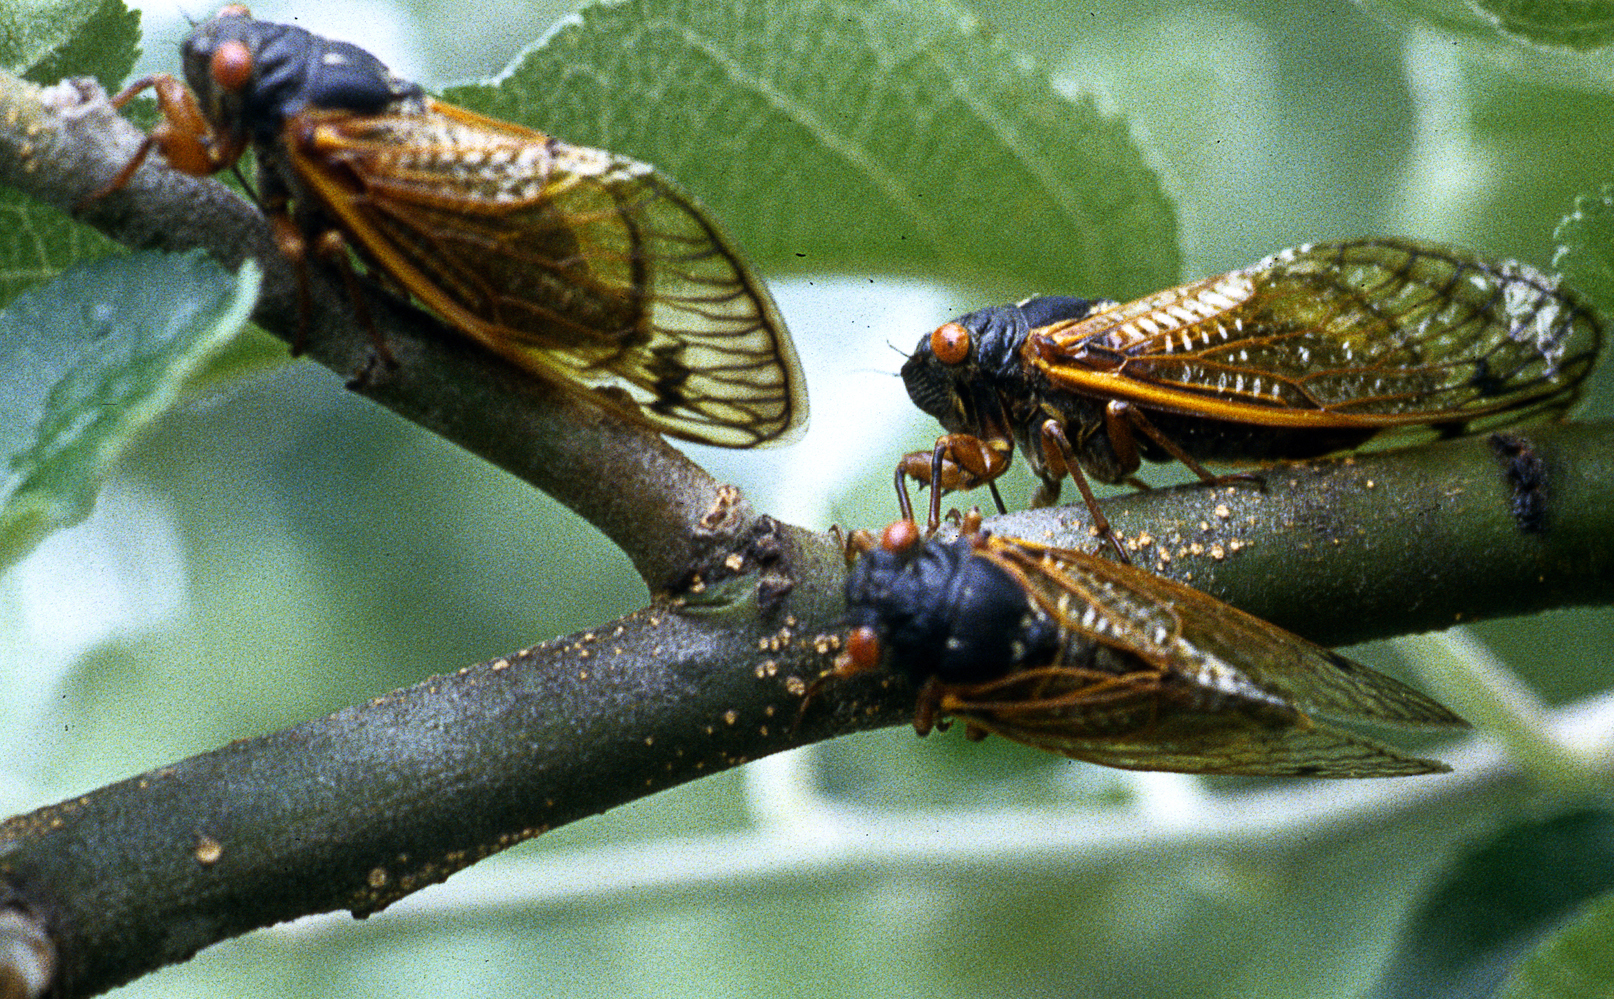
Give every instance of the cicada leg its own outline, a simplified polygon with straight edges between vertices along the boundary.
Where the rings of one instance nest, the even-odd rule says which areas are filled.
[[[1152,424],[1141,409],[1121,400],[1112,400],[1105,408],[1105,429],[1121,468],[1135,470],[1141,463],[1133,431],[1140,432],[1178,461],[1195,473],[1204,483],[1212,485],[1243,481],[1261,483],[1261,477],[1249,471],[1215,475]]]
[[[123,188],[155,149],[161,152],[169,167],[192,176],[209,176],[235,164],[246,150],[247,136],[220,135],[209,125],[191,91],[177,77],[164,73],[141,78],[109,101],[116,108],[121,108],[145,90],[154,88],[162,119],[145,138],[135,153],[114,178],[79,202],[79,209]]]
[[[326,229],[315,236],[311,244],[303,226],[292,214],[289,191],[283,178],[274,168],[261,163],[258,178],[259,204],[270,223],[277,248],[291,264],[296,278],[298,295],[298,330],[291,343],[291,354],[298,357],[304,350],[313,319],[309,253],[338,270],[358,322],[371,340],[374,354],[348,381],[349,389],[359,389],[368,385],[377,363],[397,369],[398,363],[368,308],[360,282],[354,270],[346,238],[337,229]]]
[[[941,497],[946,491],[966,490],[988,484],[999,514],[1007,511],[994,482],[1009,468],[1012,457],[1012,441],[986,440],[967,434],[949,434],[939,438],[932,450],[912,452],[900,461],[895,474],[895,482],[902,519],[914,520],[912,505],[907,489],[907,480],[911,478],[931,488],[926,533],[935,531],[941,521]]]
[[[852,677],[874,670],[879,666],[882,654],[882,649],[878,633],[871,627],[865,626],[852,629],[846,637],[842,651],[838,654],[831,668],[823,673],[807,686],[795,720],[790,730],[792,739],[804,719],[807,709],[818,692],[830,681]]]
[[[1092,526],[1097,535],[1108,542],[1120,562],[1130,565],[1130,561],[1109,521],[1100,508],[1086,476],[1081,468],[1062,424],[1050,418],[1044,421],[1039,430],[1040,441],[1047,475],[1045,486],[1051,480],[1054,485],[1052,496],[1057,499],[1057,485],[1062,475],[1067,475],[1075,482],[1092,519]],[[1039,490],[1037,499],[1043,499],[1044,490]]]
[[[835,543],[841,550],[849,566],[862,554],[876,547],[878,543],[867,529],[857,529],[847,532],[837,524],[832,524],[829,531]]]
[[[919,736],[926,736],[934,729],[943,730],[948,726],[938,723],[938,715],[945,692],[945,687],[937,677],[931,675],[921,687],[917,695],[914,728]]]

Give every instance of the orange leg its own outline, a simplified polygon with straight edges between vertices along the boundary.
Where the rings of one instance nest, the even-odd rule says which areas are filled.
[[[1107,539],[1119,561],[1130,565],[1130,561],[1110,523],[1100,508],[1086,476],[1081,469],[1062,425],[1050,418],[1042,424],[1039,433],[1046,466],[1052,471],[1062,469],[1075,482],[1092,519],[1092,525],[1101,538]]]
[[[943,684],[933,675],[920,688],[917,698],[914,726],[918,735],[925,736],[938,727],[937,717],[944,693]]]
[[[904,519],[913,520],[912,504],[907,491],[907,479],[911,478],[932,488],[927,526],[932,533],[940,523],[941,495],[947,491],[972,489],[984,484],[990,487],[999,512],[1004,512],[1005,508],[994,482],[1008,469],[1012,456],[1012,442],[1005,440],[985,440],[966,434],[951,434],[938,438],[933,450],[913,452],[903,457],[896,470],[895,481],[901,513]]]
[[[1262,482],[1261,478],[1254,473],[1244,472],[1215,475],[1152,424],[1142,410],[1123,401],[1115,400],[1106,405],[1105,425],[1116,454],[1123,468],[1134,470],[1141,464],[1133,431],[1141,432],[1173,458],[1187,467],[1207,484],[1221,484],[1237,481]]]
[[[180,80],[169,74],[156,74],[140,79],[110,100],[114,107],[121,108],[144,90],[155,89],[162,120],[145,139],[130,160],[112,180],[79,203],[81,208],[124,187],[154,150],[160,151],[171,168],[193,176],[209,176],[232,165],[239,160],[247,145],[246,137],[222,137],[215,132],[202,113],[193,94]]]

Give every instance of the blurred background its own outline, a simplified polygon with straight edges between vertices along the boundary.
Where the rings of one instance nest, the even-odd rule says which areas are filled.
[[[992,740],[978,745],[891,729],[728,772],[548,834],[362,924],[331,917],[248,936],[127,987],[125,995],[567,995],[1286,996],[1354,994],[1368,986],[1440,871],[1494,829],[1567,800],[1523,790],[1473,758],[1452,780],[1363,787],[1301,783],[1276,787],[1103,771]],[[89,522],[56,536],[0,582],[9,728],[0,802],[18,812],[633,611],[647,598],[626,562],[596,531],[530,488],[343,390],[340,378],[307,364],[275,362],[207,393],[164,423],[128,457]],[[1183,279],[1244,266],[1291,244],[1370,235],[1414,235],[1549,267],[1555,226],[1577,196],[1613,179],[1614,56],[1531,49],[1497,35],[1467,8],[1262,0],[1186,3],[985,0],[955,9],[1039,65],[1065,94],[1091,94],[1142,142],[1178,207]],[[880,526],[894,515],[889,473],[898,454],[933,441],[937,429],[910,407],[895,374],[905,353],[940,321],[1001,299],[1003,284],[816,272],[764,263],[807,370],[814,420],[805,442],[755,454],[690,447],[699,462],[744,489],[760,509],[805,526]],[[574,9],[568,3],[254,3],[254,15],[360,43],[431,89],[492,76]],[[1484,625],[1473,631],[1554,706],[1597,694],[1614,679],[1608,611],[1571,611]],[[146,53],[137,73],[177,67],[176,46],[205,9],[145,9]],[[1385,644],[1348,653],[1417,682],[1416,663]],[[1601,371],[1581,415],[1610,416],[1610,373]],[[1025,287],[1014,293],[1118,294],[1114,289]],[[1030,495],[1022,477],[1004,495]]]

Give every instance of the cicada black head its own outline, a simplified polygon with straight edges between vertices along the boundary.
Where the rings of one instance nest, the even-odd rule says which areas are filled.
[[[945,683],[975,683],[1003,676],[1055,646],[1058,632],[1036,610],[1022,585],[993,562],[975,555],[970,537],[948,542],[932,539],[895,548],[887,544],[866,553],[849,573],[846,588],[849,619],[858,633],[874,635],[892,667],[918,682],[934,677]]]
[[[970,408],[974,399],[991,388],[1017,386],[1023,375],[1020,353],[1031,330],[1056,322],[1084,318],[1091,310],[1091,301],[1062,295],[1032,298],[1018,304],[990,307],[950,320],[923,338],[901,370],[905,386],[913,402],[952,432],[979,432]]]
[[[373,115],[401,99],[422,97],[420,87],[395,77],[378,58],[352,44],[325,39],[301,28],[256,20],[244,6],[230,5],[194,30],[182,47],[185,77],[213,128],[226,135],[243,136],[261,144],[275,141],[286,119],[308,108],[343,110]]]

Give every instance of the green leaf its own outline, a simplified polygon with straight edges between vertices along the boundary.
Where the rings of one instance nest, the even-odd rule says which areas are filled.
[[[18,297],[0,317],[0,408],[0,450],[6,457],[5,477],[0,482],[0,568],[12,564],[52,531],[87,517],[107,470],[134,437],[175,403],[185,380],[235,335],[247,319],[256,297],[260,274],[253,263],[233,277],[201,252],[184,254],[140,253],[76,267],[51,284]]]
[[[1463,999],[1491,995],[1521,955],[1589,899],[1614,891],[1614,812],[1586,809],[1509,827],[1459,861],[1425,901],[1408,926],[1397,953],[1372,996],[1376,999]]]
[[[1599,192],[1577,196],[1571,212],[1562,219],[1554,233],[1554,240],[1558,247],[1553,264],[1566,283],[1599,308],[1608,322],[1614,323],[1614,184],[1604,184]]]
[[[31,52],[24,65],[16,67],[33,83],[48,84],[67,76],[94,75],[105,89],[114,89],[126,77],[139,53],[139,14],[126,9],[121,0],[100,0],[94,5],[65,5],[40,11],[37,27],[52,46],[43,52],[35,51],[39,45],[23,45],[19,37],[11,37],[12,45]],[[73,263],[103,257],[118,249],[117,245],[90,228],[16,190],[0,186],[0,307],[22,291],[50,279]],[[70,34],[42,31],[46,22]],[[12,10],[13,23],[21,19],[21,12]]]
[[[1360,4],[1379,18],[1398,24],[1409,19],[1419,21],[1444,33],[1494,41],[1496,33],[1494,21],[1482,15],[1464,0],[1357,0]]]
[[[1101,115],[1088,97],[1069,99],[1053,89],[1046,75],[977,24],[934,9],[873,0],[775,0],[744,6],[710,4],[702,0],[630,0],[618,5],[588,7],[525,54],[498,84],[453,88],[445,99],[582,144],[598,146],[654,163],[710,205],[741,246],[770,270],[789,265],[817,271],[910,273],[987,285],[1011,293],[1067,292],[1129,297],[1176,281],[1179,258],[1174,210],[1123,121]]]
[[[1604,895],[1587,907],[1569,924],[1553,935],[1539,948],[1517,966],[1499,994],[1499,999],[1581,999],[1585,997],[1614,995],[1614,895]]]
[[[52,53],[70,44],[83,27],[91,23],[102,9],[104,0],[9,0],[0,6],[0,66],[21,75],[49,58]]]
[[[50,84],[69,76],[94,76],[105,90],[115,91],[129,74],[140,53],[140,16],[138,11],[128,10],[121,0],[101,0],[100,4],[70,38],[44,56],[23,75],[34,83]]]
[[[87,226],[15,189],[0,186],[0,306],[4,306],[22,292],[52,278],[72,264],[102,258],[121,249],[116,243]]]
[[[1500,31],[1524,41],[1538,45],[1588,49],[1602,48],[1614,41],[1614,0],[1469,0],[1471,6],[1483,16],[1492,21]]]

